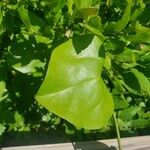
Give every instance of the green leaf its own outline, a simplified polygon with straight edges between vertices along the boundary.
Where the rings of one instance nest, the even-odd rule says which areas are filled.
[[[101,18],[98,16],[97,15],[89,17],[88,24],[90,26],[100,31],[102,31],[102,29]]]
[[[139,32],[134,35],[130,35],[126,36],[127,40],[135,43],[142,43],[142,42],[150,44],[150,33],[148,32]]]
[[[14,115],[15,121],[15,123],[19,125],[23,125],[24,123],[24,118],[16,111]]]
[[[35,73],[37,70],[37,68],[42,68],[46,65],[39,60],[31,60],[31,61],[28,65],[24,66],[23,67],[21,63],[18,63],[12,66],[13,68],[23,73],[29,73],[27,74]]]
[[[119,109],[124,109],[128,107],[129,105],[127,101],[119,96],[115,96],[113,97],[114,99],[114,106],[116,110]]]
[[[137,21],[135,25],[135,29],[136,33],[135,35],[130,35],[126,36],[127,40],[137,43],[142,43],[140,42],[148,43],[149,45],[150,41],[150,28],[148,28],[144,26],[143,26]]]
[[[133,106],[135,107],[130,107],[119,112],[119,116],[118,117],[124,121],[126,121],[126,122],[131,120],[140,110],[141,108],[137,106]]]
[[[72,124],[66,123],[68,124],[64,124],[65,129],[65,133],[67,133],[67,135],[75,134],[76,132],[74,126]]]
[[[111,58],[107,55],[106,54],[104,66],[108,71],[111,67]]]
[[[83,0],[85,1],[81,0],[74,0],[75,5],[77,9],[88,8],[92,6],[92,0]]]
[[[150,127],[150,119],[138,119],[133,121],[132,122],[132,126],[137,129],[140,129],[138,128],[142,129]]]
[[[103,81],[100,75],[104,63],[104,59],[98,57],[99,50],[101,46],[102,42],[100,41],[98,37],[94,37],[91,43],[84,49],[78,54],[76,52],[72,40],[67,41],[59,46],[53,51],[50,62],[45,79],[40,88],[36,96],[37,101],[46,108],[50,111],[67,120],[76,126],[80,128],[93,129],[98,129],[103,127],[107,125],[107,123],[111,116],[113,111],[113,104],[112,97],[106,86]]]
[[[6,128],[3,124],[0,124],[0,136],[3,134]]]
[[[136,77],[137,78],[141,88],[141,90],[149,95],[150,95],[150,82],[146,76],[142,73],[137,70],[138,69],[132,68],[131,70],[132,72]]]
[[[1,6],[0,7],[0,25],[2,23],[3,17],[3,12]]]
[[[130,19],[131,10],[132,6],[132,0],[127,0],[127,5],[123,15],[121,19],[116,23],[115,28],[115,32],[118,33],[122,31],[127,25]]]
[[[0,100],[1,102],[4,98],[5,97],[4,94],[6,91],[6,85],[5,81],[6,77],[5,79],[6,75],[6,71],[5,66],[3,66],[0,62]]]
[[[29,36],[25,34],[25,35],[20,34],[12,45],[9,50],[10,53],[7,56],[7,62],[9,66],[20,72],[28,74],[37,76],[37,73],[39,77],[40,76],[42,75],[42,70],[43,70],[46,63],[46,60],[44,60],[48,55],[49,52],[47,44],[44,44],[49,41],[45,41],[45,43],[44,43],[41,41],[45,39],[40,39],[36,38],[39,36]],[[37,42],[38,40],[38,44]]]
[[[138,0],[139,6],[139,8],[135,9],[131,17],[130,16],[130,21],[131,21],[138,20],[136,19],[140,16],[138,15],[142,15],[141,14],[144,10],[146,5],[145,4],[143,1],[144,0]]]
[[[144,52],[150,52],[150,45],[149,44],[145,44],[144,43],[140,44],[140,50]]]
[[[117,61],[122,62],[128,62],[129,63],[134,62],[134,56],[135,56],[132,50],[128,48],[125,48],[123,52],[117,55],[116,56]]]
[[[90,16],[93,16],[98,14],[99,8],[97,7],[91,7],[89,8],[83,8],[79,10],[78,11],[76,15],[77,16],[80,18],[86,18]]]
[[[1,7],[0,8],[0,36],[3,32],[3,27],[2,23],[3,17],[3,13]]]
[[[42,35],[37,35],[36,37],[35,35],[36,42],[39,43],[50,44],[51,42],[51,41],[48,37],[40,36]]]
[[[117,121],[118,119],[118,125],[120,130],[122,130],[129,131],[132,123],[131,121],[126,121],[128,122],[121,120],[123,119],[118,118]]]
[[[46,0],[44,1],[43,1],[40,3],[44,6],[47,6],[52,10],[57,13],[57,12],[61,10],[62,6],[63,8],[66,2],[66,0],[47,0],[49,1]]]
[[[6,89],[5,86],[5,82],[4,81],[0,81],[0,102],[3,98],[3,93],[4,93]]]
[[[30,33],[38,33],[42,28],[44,31],[45,26],[46,28],[46,23],[40,18],[31,12],[26,9],[22,7],[21,7],[17,9],[18,13],[26,28]]]
[[[73,8],[74,0],[67,0],[68,11],[71,16],[73,13]]]
[[[5,30],[3,24],[3,13],[4,13],[0,5],[0,37],[2,35]]]
[[[74,3],[76,7],[77,11],[75,11],[75,16],[81,18],[88,18],[90,16],[98,15],[99,7],[98,5],[94,7],[92,7],[92,0],[83,0],[85,1],[79,0],[74,0]]]
[[[141,61],[146,62],[150,62],[150,52],[148,53],[144,53],[146,54],[141,57]]]
[[[81,24],[81,26],[83,26],[88,30],[95,35],[97,35],[103,42],[105,38],[101,32],[93,27],[87,24]]]
[[[105,39],[104,46],[106,50],[106,51],[110,51],[112,54],[116,56],[116,54],[121,54],[125,49],[126,44],[123,38],[121,37],[115,36],[117,37],[109,38],[110,39],[106,41]]]
[[[135,25],[135,31],[138,32],[142,32],[140,33],[144,32],[142,33],[146,32],[144,33],[150,32],[150,28],[148,28],[144,26],[142,26],[139,22],[138,20]]]
[[[137,95],[141,95],[141,88],[138,80],[136,76],[130,71],[131,72],[127,71],[129,72],[126,72],[122,74],[123,78],[123,81],[121,81],[122,83],[126,88],[127,90],[128,88],[128,91]]]

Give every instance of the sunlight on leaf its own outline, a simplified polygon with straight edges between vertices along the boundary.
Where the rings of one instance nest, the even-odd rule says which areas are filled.
[[[5,82],[4,81],[0,81],[0,101],[1,101],[3,97],[3,93],[4,93],[6,89],[5,88]]]
[[[18,11],[18,13],[26,28],[30,33],[38,33],[39,31],[40,30],[45,28],[46,27],[46,23],[40,18],[31,12],[26,9],[22,7],[21,7],[17,9]]]
[[[121,19],[116,23],[115,28],[115,32],[119,33],[120,32],[126,27],[130,19],[130,15],[132,6],[132,0],[127,0],[127,5],[123,15]]]
[[[106,86],[103,81],[100,75],[102,68],[104,64],[104,59],[98,57],[99,50],[101,46],[102,42],[100,41],[98,37],[94,37],[90,45],[82,51],[77,56],[77,54],[73,45],[72,40],[70,40],[62,44],[55,49],[52,54],[50,63],[48,69],[47,74],[43,83],[36,96],[38,102],[50,111],[67,120],[76,126],[80,128],[93,129],[98,129],[106,126],[108,121],[112,115],[113,109],[113,104],[112,97]]]
[[[131,70],[137,78],[140,85],[142,91],[146,92],[149,96],[150,94],[150,82],[146,76],[142,73],[137,70],[138,69],[132,68]]]
[[[0,124],[0,137],[5,130],[7,128],[2,124]]]
[[[32,60],[28,65],[24,66],[21,65],[21,63],[16,64],[13,66],[12,67],[17,70],[23,73],[35,73],[37,68],[42,68],[46,65],[44,63],[39,60]]]

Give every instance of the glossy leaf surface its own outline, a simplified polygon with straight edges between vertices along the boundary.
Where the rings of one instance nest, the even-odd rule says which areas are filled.
[[[50,111],[67,120],[76,126],[80,128],[93,129],[98,129],[106,126],[108,121],[112,114],[113,110],[113,106],[112,97],[101,77],[101,73],[104,62],[104,59],[98,57],[99,50],[101,46],[102,42],[100,41],[98,37],[94,37],[90,45],[83,50],[78,54],[76,52],[72,40],[67,41],[56,48],[53,52],[46,76],[44,81],[36,96],[37,101]]]

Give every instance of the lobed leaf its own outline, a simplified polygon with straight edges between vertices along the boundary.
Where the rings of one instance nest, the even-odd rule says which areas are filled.
[[[74,45],[72,40],[67,41],[59,46],[53,51],[45,79],[40,88],[36,96],[37,101],[46,108],[50,111],[67,120],[76,126],[80,128],[91,129],[98,129],[103,127],[107,125],[107,123],[111,116],[113,111],[113,104],[112,97],[106,86],[103,81],[100,75],[104,63],[104,59],[98,57],[99,50],[101,46],[102,42],[100,41],[98,37],[94,37],[92,41],[89,46],[84,49],[78,54],[76,53]]]

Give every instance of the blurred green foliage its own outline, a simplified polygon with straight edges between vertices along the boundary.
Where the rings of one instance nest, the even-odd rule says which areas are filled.
[[[124,1],[114,0],[88,0],[84,1],[68,0],[23,0],[4,0],[0,2],[0,135],[14,131],[18,132],[25,131],[48,131],[52,129],[56,130],[60,127],[69,134],[79,134],[79,140],[82,133],[91,132],[97,133],[101,132],[106,133],[113,130],[114,124],[111,118],[106,128],[95,131],[89,131],[77,129],[64,120],[50,112],[37,103],[35,96],[42,83],[46,73],[51,54],[54,48],[71,38],[82,37],[88,35],[97,35],[103,41],[102,46],[103,50],[101,54],[105,60],[102,72],[102,78],[113,96],[115,108],[120,128],[122,132],[126,131],[133,132],[138,129],[142,129],[150,127],[150,14],[150,3],[145,0],[128,0]],[[88,38],[84,42],[78,39],[77,43],[81,49],[84,43],[88,42]]]

